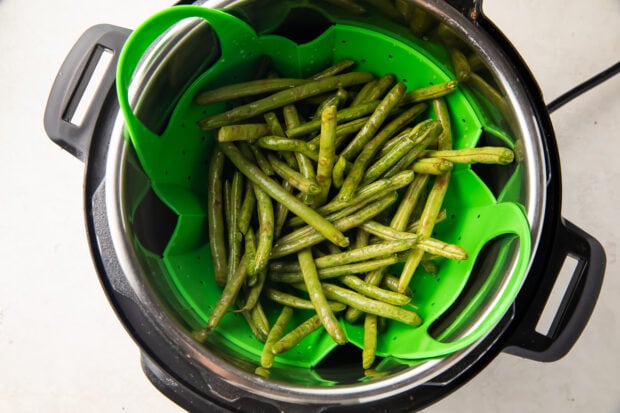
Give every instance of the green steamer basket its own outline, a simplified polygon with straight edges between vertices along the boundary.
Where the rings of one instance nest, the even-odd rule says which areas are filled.
[[[178,217],[176,227],[162,257],[162,282],[169,286],[166,299],[182,303],[188,330],[203,328],[222,290],[214,281],[207,228],[207,169],[216,137],[212,132],[201,131],[196,125],[199,120],[227,109],[225,103],[198,107],[192,100],[199,92],[221,86],[251,80],[263,55],[270,57],[276,70],[284,77],[306,77],[345,58],[356,60],[355,70],[372,72],[377,76],[392,72],[409,90],[454,79],[448,66],[431,57],[422,44],[385,35],[369,28],[344,24],[334,24],[311,42],[300,44],[278,35],[259,35],[243,21],[224,12],[195,6],[177,6],[154,15],[140,26],[129,38],[120,56],[117,77],[117,90],[126,125],[126,133],[156,194]],[[391,321],[379,337],[376,355],[413,366],[425,359],[445,356],[478,341],[500,320],[515,299],[527,272],[531,249],[530,228],[522,207],[518,204],[501,200],[515,198],[521,171],[518,165],[503,187],[492,191],[469,165],[455,165],[444,204],[449,219],[436,225],[434,237],[467,249],[469,259],[462,261],[443,260],[435,276],[418,269],[410,285],[414,293],[412,303],[424,321],[418,328]],[[188,86],[173,108],[168,108],[172,114],[163,133],[155,134],[137,118],[141,103],[129,104],[129,87],[133,74],[151,44],[176,23],[187,18],[206,19],[218,37],[221,56]],[[512,140],[488,118],[471,92],[460,86],[446,98],[451,117],[454,148],[473,148],[479,143],[483,129],[508,146],[513,146]],[[249,359],[258,363],[263,346],[254,336],[240,313],[228,312],[211,338],[220,346],[234,346],[243,350]],[[322,328],[307,337],[292,350],[275,357],[278,364],[306,367],[317,366],[337,345]],[[497,238],[502,241],[493,245],[494,262],[485,264],[488,275],[484,281],[473,285],[469,279],[479,256],[490,253],[486,245]],[[363,326],[340,320],[352,345],[363,347]],[[479,304],[491,289],[502,289],[497,299],[472,321],[472,313],[481,311]],[[265,311],[270,322],[274,322],[281,308],[265,301]],[[291,325],[300,323],[311,316],[311,312],[298,311]],[[506,279],[504,273],[509,259],[512,275]],[[468,300],[464,302],[456,299],[468,289]]]

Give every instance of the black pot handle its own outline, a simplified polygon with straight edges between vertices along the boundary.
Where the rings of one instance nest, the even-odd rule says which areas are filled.
[[[568,221],[561,219],[553,250],[548,258],[549,266],[542,276],[542,280],[532,300],[527,304],[528,310],[523,320],[509,340],[505,352],[538,361],[551,362],[560,359],[569,352],[583,331],[592,313],[603,283],[603,277],[606,265],[606,257],[602,245],[594,238]],[[567,255],[577,260],[577,265],[571,277],[549,331],[546,335],[536,331],[536,327]]]
[[[84,162],[97,121],[99,112],[114,84],[116,73],[116,66],[119,53],[131,31],[127,29],[111,25],[102,24],[91,27],[80,37],[63,62],[54,82],[46,105],[44,117],[44,127],[50,139],[79,159]],[[90,102],[81,102],[85,91],[91,80],[101,56],[106,51],[112,53],[109,65],[102,75],[101,80]],[[78,104],[89,105],[80,124],[71,123]]]

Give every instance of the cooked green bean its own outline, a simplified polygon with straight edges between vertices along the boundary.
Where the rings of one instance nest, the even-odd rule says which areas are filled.
[[[266,316],[262,306],[260,302],[257,302],[255,306],[249,311],[252,319],[257,328],[260,332],[259,341],[260,340],[264,342],[270,330],[269,322]],[[263,337],[262,340],[260,337]]]
[[[326,279],[338,277],[349,274],[358,274],[395,264],[404,260],[404,256],[400,255],[392,255],[381,258],[347,264],[328,267],[317,270],[319,279]],[[273,273],[269,275],[271,281],[291,284],[303,281],[303,277],[301,272],[293,272],[289,273]]]
[[[407,295],[387,290],[366,282],[354,275],[346,275],[339,278],[341,282],[352,290],[371,298],[387,303],[400,306],[409,303],[411,299]]]
[[[266,122],[268,129],[268,133],[261,136],[266,136],[268,135],[284,137],[286,136],[283,128],[275,112],[268,112],[263,115]]]
[[[411,165],[411,169],[416,173],[421,174],[435,175],[439,175],[443,174],[452,170],[453,166],[453,162],[440,158],[425,158],[423,159],[418,159]]]
[[[412,233],[418,232],[419,227],[420,223],[419,219],[415,221],[409,224],[410,225],[406,228],[406,232],[414,232]],[[438,214],[436,219],[436,223],[438,223],[444,221],[447,217],[447,213],[445,209],[442,209]]]
[[[472,71],[468,80],[467,84],[473,89],[481,94],[492,103],[492,104],[500,113],[505,114],[509,113],[509,109],[508,104],[505,98],[500,94],[498,90],[486,81],[480,76]]]
[[[289,307],[284,306],[276,321],[269,332],[261,354],[261,366],[265,368],[269,368],[273,366],[274,357],[274,353],[272,352],[272,348],[275,343],[283,337],[285,329],[293,315],[293,309]]]
[[[275,208],[275,218],[274,239],[278,239],[285,224],[286,223],[289,212],[288,208],[284,204],[277,202]],[[282,182],[282,187],[287,193],[292,194],[294,189],[292,185],[287,181]]]
[[[474,148],[453,150],[428,150],[423,152],[422,156],[430,158],[441,158],[449,161],[453,163],[457,163],[472,164],[477,163],[507,165],[514,161],[514,153],[511,149],[503,147],[478,147]]]
[[[373,314],[366,314],[364,324],[364,337],[362,355],[362,365],[364,369],[369,369],[374,362],[377,344],[377,316]]]
[[[348,341],[342,328],[328,304],[327,300],[324,296],[318,274],[310,248],[305,248],[297,253],[303,279],[303,281],[306,286],[310,299],[314,306],[316,312],[320,319],[325,329],[335,342],[342,345]]]
[[[277,290],[271,287],[267,287],[264,292],[264,296],[277,303],[294,308],[306,310],[314,310],[315,308],[312,302],[294,295]],[[347,306],[341,303],[328,301],[328,305],[332,311],[337,312],[343,311]]]
[[[381,284],[384,288],[388,289],[391,291],[397,292],[398,288],[399,278],[390,274],[385,274],[382,279]],[[409,288],[403,293],[411,298],[413,295],[413,291]]]
[[[265,326],[261,323],[258,317],[253,316],[255,311],[251,310],[249,311],[245,311],[240,313],[244,318],[248,326],[255,337],[260,341],[264,343],[266,340],[269,329],[265,329]],[[261,304],[259,303],[255,308]],[[258,324],[256,320],[259,320]]]
[[[256,269],[256,240],[253,228],[248,228],[245,234],[244,241],[245,239],[245,253],[247,257],[248,263],[248,268],[247,272],[249,277],[255,278],[257,274]]]
[[[227,275],[228,279],[234,275],[241,255],[241,251],[242,235],[238,228],[238,221],[240,206],[241,208],[243,187],[244,186],[243,177],[239,172],[234,172],[232,182],[229,187],[229,199],[228,204],[226,207],[229,218],[228,235],[229,244],[228,245],[228,266]]]
[[[374,100],[383,99],[386,93],[389,89],[393,87],[396,81],[396,77],[391,73],[385,75],[378,79],[378,81],[374,87],[368,91],[368,95],[364,99],[369,101]]]
[[[467,252],[457,245],[451,244],[429,237],[419,238],[418,234],[405,232],[401,232],[372,220],[369,220],[359,225],[365,230],[374,235],[387,240],[410,240],[417,239],[416,248],[443,257],[458,260],[463,260],[467,258]]]
[[[248,146],[256,162],[259,167],[267,176],[271,176],[275,174],[275,172],[266,158],[261,148],[256,145],[247,145],[248,144],[242,142],[239,149],[243,149],[244,143]],[[248,159],[252,159],[251,158],[243,153]]]
[[[261,79],[225,86],[200,93],[195,99],[195,104],[204,105],[246,97],[275,92],[297,86],[307,82],[308,81],[301,79],[277,78],[275,79]]]
[[[352,67],[355,63],[355,61],[351,59],[344,59],[331,66],[315,74],[310,78],[317,80],[328,77],[336,75],[345,71]]]
[[[340,155],[349,160],[354,160],[356,156],[360,153],[363,148],[372,138],[393,110],[398,104],[405,92],[405,87],[403,83],[398,83],[391,89],[374,111],[366,124],[357,134],[354,138],[343,150]]]
[[[355,106],[369,101],[367,98],[370,91],[375,87],[378,82],[378,79],[372,79],[363,86],[354,98],[352,102],[351,101],[351,106]]]
[[[390,227],[398,231],[402,231],[405,230],[410,219],[414,208],[417,204],[420,197],[423,191],[426,187],[429,179],[428,175],[421,174],[416,176],[401,199],[397,210],[394,214],[390,223]]]
[[[332,182],[335,188],[340,188],[344,182],[347,166],[347,162],[345,158],[340,156],[334,165],[332,172]]]
[[[317,230],[324,237],[337,245],[344,247],[348,246],[349,242],[347,238],[335,226],[294,196],[287,192],[285,189],[263,173],[257,166],[249,162],[239,151],[233,143],[221,143],[221,149],[231,161],[245,176],[262,189],[270,196],[278,202],[286,206],[289,210],[302,218],[306,222]]]
[[[273,243],[274,227],[274,217],[273,204],[271,199],[266,192],[261,189],[258,184],[255,184],[254,189],[257,201],[257,208],[259,220],[259,232],[258,243],[256,251],[256,259],[255,270],[257,273],[267,268]]]
[[[436,275],[438,273],[439,269],[436,263],[431,260],[426,260],[422,259],[420,263],[420,264],[426,272],[427,272],[432,275]]]
[[[354,85],[366,82],[372,78],[372,74],[365,72],[353,72],[325,78],[318,80],[307,82],[289,89],[283,90],[272,95],[249,104],[238,106],[226,112],[210,116],[198,122],[199,127],[203,130],[209,130],[234,123],[257,116],[269,111],[308,97],[318,95],[324,92]]]
[[[378,9],[381,13],[392,20],[401,21],[402,17],[399,11],[396,9],[391,0],[363,0],[372,5]]]
[[[379,214],[395,202],[397,198],[396,194],[388,195],[359,211],[355,214],[341,219],[333,223],[331,223],[321,216],[321,219],[329,223],[334,228],[339,231],[347,231],[358,226]],[[286,241],[288,239],[296,237],[295,232],[291,233],[286,236],[282,237],[275,243],[271,253],[271,258],[277,258],[294,253],[304,248],[315,245],[325,239],[325,235],[316,229],[312,234],[302,239],[298,240],[294,243]],[[340,245],[344,247],[348,245]]]
[[[455,75],[460,82],[466,81],[469,79],[471,72],[470,66],[466,56],[459,49],[455,48],[451,48],[449,51]]]
[[[340,124],[358,119],[366,116],[372,113],[377,108],[381,101],[370,101],[338,111],[336,121]],[[291,129],[287,129],[286,133],[288,137],[293,138],[306,135],[315,132],[319,131],[321,127],[321,122],[319,118],[302,124],[297,127]]]
[[[366,116],[346,123],[341,124],[337,125],[336,130],[336,148],[338,149],[348,139],[350,134],[358,132],[367,122],[370,117]],[[320,134],[308,141],[309,144],[317,145],[318,146],[320,138]]]
[[[207,200],[208,204],[207,210],[208,218],[209,245],[213,264],[213,268],[215,280],[218,285],[222,286],[226,283],[227,275],[227,259],[226,238],[225,234],[226,228],[223,207],[223,175],[225,159],[225,155],[216,147],[214,150],[209,167],[207,189],[208,196]]]
[[[300,152],[312,159],[317,161],[318,157],[317,146],[311,143],[300,140],[276,136],[266,136],[257,140],[256,143],[259,147],[275,151],[281,151]]]
[[[275,172],[283,179],[287,181],[294,187],[307,194],[314,195],[319,194],[321,190],[316,180],[310,180],[308,179],[300,173],[294,170],[278,159],[273,154],[268,154],[267,157]]]
[[[245,281],[247,274],[247,257],[244,255],[241,259],[234,275],[228,281],[225,286],[219,299],[209,317],[206,327],[195,334],[195,337],[201,337],[203,341],[207,339],[211,332],[215,330],[222,318],[227,312],[230,307],[234,302],[241,287]]]
[[[380,150],[379,154],[377,155],[379,158],[384,156],[397,144],[403,139],[405,139],[409,134],[412,130],[413,128],[409,127],[400,132],[400,133],[391,139],[386,142]]]
[[[407,104],[416,103],[441,97],[449,94],[455,90],[458,85],[458,81],[452,80],[439,84],[412,90],[406,93],[401,102],[402,105]]]
[[[423,322],[418,314],[412,311],[376,300],[367,297],[363,295],[346,289],[333,284],[325,283],[321,283],[326,297],[334,301],[338,301],[367,313],[374,314],[378,316],[394,320],[413,326],[418,326]],[[295,287],[300,287],[300,284],[295,284]]]
[[[324,204],[328,196],[331,185],[331,177],[333,168],[335,161],[336,118],[337,112],[336,106],[331,105],[325,108],[321,114],[321,135],[319,145],[319,156],[317,162],[316,180],[320,188],[320,190],[315,199],[314,205],[317,206]]]
[[[246,141],[252,141],[269,134],[270,130],[266,124],[237,124],[233,125],[222,126],[218,131],[218,141],[221,142]]]
[[[451,174],[448,170],[448,172],[438,175],[428,196],[426,202],[424,209],[420,218],[420,223],[418,233],[421,237],[429,237],[432,233],[437,217],[441,209],[446,192],[449,184]],[[438,150],[451,150],[452,144],[450,118],[447,106],[443,99],[437,99],[433,101],[433,106],[442,125],[445,125],[445,130],[438,142]],[[411,280],[413,275],[424,255],[424,250],[420,249],[414,249],[408,255],[400,276],[398,292],[405,291]]]
[[[430,142],[434,141],[441,132],[441,124],[437,121],[429,119],[422,122],[415,126],[409,134],[401,140],[384,156],[378,160],[371,166],[367,170],[362,181],[364,183],[369,183],[384,175],[388,177],[392,176],[406,169],[414,161]]]
[[[369,163],[388,139],[395,133],[429,107],[425,104],[418,104],[407,110],[390,122],[363,147],[360,153],[355,160],[352,167],[347,176],[338,195],[339,199],[346,201],[350,200],[362,179]]]
[[[321,103],[317,108],[315,112],[314,118],[319,119],[324,109],[329,106],[335,106],[339,109],[345,103],[348,98],[348,92],[343,89],[339,89],[335,94],[330,96]]]
[[[257,274],[255,283],[252,285],[247,294],[246,300],[242,309],[245,311],[253,309],[257,305],[265,283],[267,276],[267,270],[263,270]]]
[[[287,334],[275,343],[272,345],[272,352],[276,355],[289,350],[295,346],[307,336],[311,333],[319,329],[322,325],[321,321],[318,315],[314,315],[303,323]]]
[[[366,9],[362,6],[357,3],[353,0],[325,0],[325,1],[343,9],[348,12],[357,15],[361,15],[366,13]]]
[[[255,208],[256,200],[253,188],[253,184],[248,180],[246,183],[246,187],[242,205],[238,215],[237,226],[239,230],[242,234],[246,234],[250,225],[250,222],[254,213]]]
[[[296,127],[302,123],[300,115],[295,104],[290,104],[285,106],[284,106],[282,110],[286,129],[288,129]]]

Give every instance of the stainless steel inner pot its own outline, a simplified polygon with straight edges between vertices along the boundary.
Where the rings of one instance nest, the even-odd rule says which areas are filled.
[[[166,341],[169,346],[196,368],[195,379],[205,381],[217,397],[230,403],[248,397],[300,405],[349,405],[372,402],[405,392],[423,383],[428,383],[474,353],[482,340],[450,356],[407,364],[395,362],[379,378],[364,379],[361,369],[341,354],[321,371],[335,384],[327,387],[306,369],[274,369],[271,380],[254,374],[255,362],[238,350],[214,341],[201,346],[190,338],[186,320],[192,317],[182,303],[170,299],[169,286],[157,281],[157,274],[165,269],[158,259],[157,250],[172,217],[149,195],[150,185],[124,135],[122,115],[118,115],[109,144],[105,182],[105,201],[112,244],[125,280],[118,280],[118,288],[135,301]],[[493,85],[506,104],[489,108],[489,117],[498,120],[514,140],[518,153],[518,162],[522,169],[520,189],[512,200],[523,205],[530,223],[533,251],[537,251],[547,199],[544,187],[549,173],[536,114],[520,77],[496,43],[476,22],[480,10],[474,1],[464,14],[446,1],[402,1],[428,16],[432,25],[442,24],[453,41],[458,41],[480,60],[480,72],[489,85]],[[198,19],[189,19],[174,26],[150,48],[132,82],[131,95],[140,119],[153,130],[161,130],[165,123],[167,113],[183,90],[210,62],[217,44],[207,23]],[[359,15],[335,1],[220,1],[199,2],[202,6],[224,9],[246,20],[260,33],[280,30],[279,34],[290,35],[292,26],[303,30],[322,27],[321,11],[342,21],[371,23],[382,30],[411,34],[409,28],[395,22],[367,3],[370,14]],[[475,315],[455,335],[463,335],[480,320],[501,294],[503,282],[512,275],[513,261],[506,260],[504,280],[499,281]],[[480,171],[491,186],[507,178],[501,171],[492,170]]]

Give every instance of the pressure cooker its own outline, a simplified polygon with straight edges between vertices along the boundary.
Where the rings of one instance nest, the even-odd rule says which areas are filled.
[[[530,227],[531,253],[525,277],[514,300],[492,329],[473,343],[453,353],[409,363],[386,359],[380,374],[368,380],[360,368],[356,352],[349,347],[336,350],[312,369],[276,365],[270,379],[255,374],[256,361],[230,343],[214,342],[202,344],[193,340],[189,326],[195,316],[167,278],[162,255],[180,217],[159,199],[126,134],[126,122],[118,106],[116,63],[131,30],[109,25],[96,25],[85,32],[68,54],[53,85],[45,112],[44,126],[51,140],[85,163],[84,202],[86,229],[92,255],[103,289],[119,319],[140,348],[143,370],[150,381],[165,395],[189,411],[356,411],[412,411],[428,406],[458,389],[503,352],[543,362],[558,360],[569,351],[585,327],[595,305],[602,284],[606,255],[597,240],[562,217],[560,164],[552,124],[539,87],[519,53],[483,13],[480,0],[336,1],[206,0],[191,4],[222,10],[243,20],[259,34],[277,34],[303,45],[336,24],[358,25],[401,38],[415,38],[429,43],[428,52],[439,61],[446,60],[437,44],[457,45],[466,52],[482,83],[471,85],[473,98],[480,100],[483,122],[481,142],[491,143],[510,135],[517,158],[516,167],[504,171],[491,167],[477,167],[474,172],[496,193],[510,185],[504,196],[521,206]],[[164,131],[172,109],[188,85],[218,58],[217,34],[204,19],[186,19],[170,27],[149,46],[133,76],[127,93],[141,122],[154,132]],[[517,251],[511,240],[501,240],[484,251],[459,302],[436,328],[438,334],[451,322],[484,281],[500,250]],[[568,255],[578,261],[548,332],[538,332],[537,323]],[[468,318],[453,334],[462,337],[491,309],[514,270],[514,260],[502,260],[501,274]],[[101,54],[112,51],[112,63],[102,77],[81,125],[75,125],[70,120],[93,74]]]

